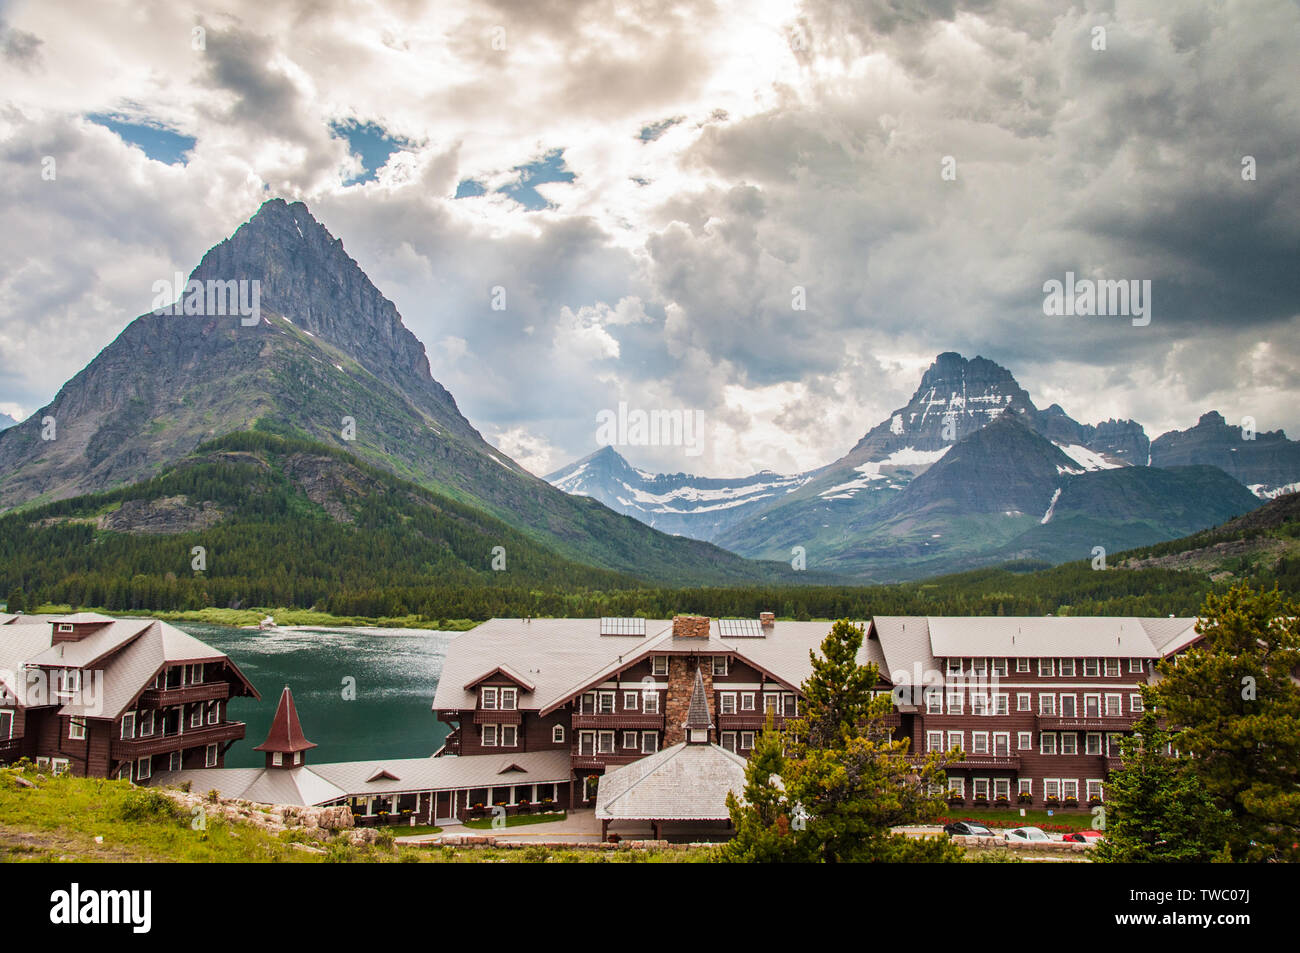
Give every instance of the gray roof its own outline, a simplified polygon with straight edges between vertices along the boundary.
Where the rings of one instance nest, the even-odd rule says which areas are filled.
[[[925,675],[940,670],[931,650],[930,631],[927,618],[918,616],[904,617],[876,616],[872,621],[871,634],[876,637],[868,640],[872,645],[877,645],[885,661],[881,668],[883,674],[895,684],[917,685],[925,683]]]
[[[51,644],[52,629],[47,632],[46,649],[27,661],[33,665],[67,668],[87,668],[120,648],[152,625],[156,624],[155,620],[135,618],[114,621],[92,632],[79,640]],[[65,619],[61,618],[52,621],[52,625]]]
[[[222,796],[275,804],[319,805],[345,797],[462,789],[537,783],[567,783],[570,779],[570,755],[567,749],[536,752],[329,763],[291,768],[203,768],[156,774],[154,784],[175,786],[188,781],[194,793],[218,789]]]
[[[717,620],[712,620],[709,638],[673,638],[671,620],[646,620],[646,637],[600,635],[600,619],[492,619],[450,641],[432,707],[436,710],[476,708],[476,694],[464,688],[496,668],[506,669],[535,686],[533,692],[523,691],[517,703],[522,709],[547,711],[646,655],[691,652],[737,655],[788,685],[798,687],[811,673],[810,649],[816,651],[832,627],[830,622],[776,622],[762,638],[719,637]],[[859,654],[860,661],[876,663],[885,674],[884,657],[878,644],[867,640]]]
[[[716,745],[692,745],[681,743],[607,773],[601,779],[597,788],[596,817],[603,820],[720,820],[729,818],[725,797],[732,791],[739,797],[743,794],[746,760]]]
[[[1171,617],[1167,618],[1143,618],[1139,620],[1162,657],[1166,657],[1182,649],[1200,637],[1194,629],[1199,620],[1194,617]]]
[[[927,617],[931,651],[935,657],[1068,657],[1155,658],[1160,655],[1140,620],[1136,618],[1083,617]]]
[[[706,730],[713,727],[703,680],[701,667],[696,667],[695,678],[684,727],[689,729]]]
[[[21,624],[11,624],[0,630],[0,681],[4,686],[6,695],[23,698],[27,695],[24,686],[26,661],[50,645],[50,631],[48,626]]]

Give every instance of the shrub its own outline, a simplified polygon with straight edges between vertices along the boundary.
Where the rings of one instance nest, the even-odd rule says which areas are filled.
[[[141,821],[161,819],[166,820],[175,820],[181,816],[178,806],[169,798],[157,790],[146,788],[136,788],[127,794],[119,810],[121,818],[128,821]]]

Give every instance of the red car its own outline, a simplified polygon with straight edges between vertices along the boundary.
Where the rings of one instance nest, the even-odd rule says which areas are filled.
[[[1104,836],[1102,831],[1091,830],[1078,831],[1065,834],[1062,839],[1067,842],[1090,843],[1094,843]]]

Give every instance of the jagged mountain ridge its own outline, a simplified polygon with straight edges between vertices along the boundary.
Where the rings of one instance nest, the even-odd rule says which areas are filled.
[[[1300,441],[1290,441],[1282,430],[1254,433],[1250,438],[1242,426],[1229,425],[1220,413],[1213,411],[1203,414],[1195,426],[1183,431],[1171,431],[1160,436],[1151,445],[1151,465],[1164,467],[1200,464],[1215,466],[1231,475],[1261,498],[1271,498],[1300,490]]]
[[[661,581],[725,581],[768,577],[770,571],[705,543],[666,536],[589,500],[567,496],[526,471],[488,443],[462,415],[451,395],[431,377],[424,347],[402,324],[396,309],[302,203],[269,201],[228,239],[211,248],[191,275],[192,280],[260,282],[260,320],[244,327],[240,315],[144,314],[132,321],[112,343],[62,387],[52,402],[23,423],[0,433],[0,509],[74,496],[143,480],[194,450],[200,443],[228,433],[259,428],[329,444],[456,500],[481,508],[570,559]],[[55,440],[42,439],[42,418],[56,419]],[[347,439],[345,417],[354,422],[355,432]]]

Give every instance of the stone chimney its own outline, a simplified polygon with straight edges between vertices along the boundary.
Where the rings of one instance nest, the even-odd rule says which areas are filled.
[[[698,616],[690,616],[678,615],[673,618],[673,638],[691,638],[708,639],[710,632],[710,617]]]
[[[759,620],[762,628],[767,629],[773,628],[775,623],[775,614],[772,612],[759,612]]]

